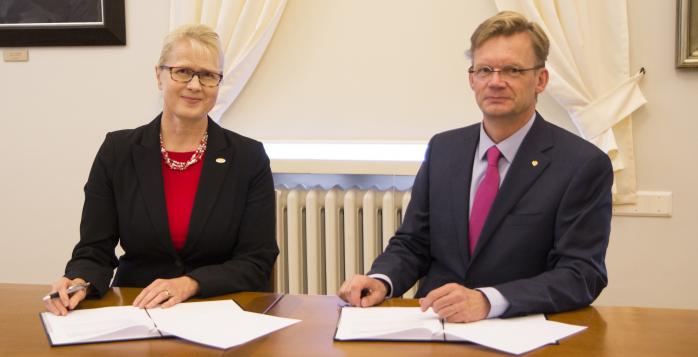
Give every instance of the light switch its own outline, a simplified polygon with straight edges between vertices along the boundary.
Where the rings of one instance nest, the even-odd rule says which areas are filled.
[[[3,57],[5,62],[24,62],[28,61],[28,50],[26,49],[12,49],[10,50],[4,50],[3,53]]]

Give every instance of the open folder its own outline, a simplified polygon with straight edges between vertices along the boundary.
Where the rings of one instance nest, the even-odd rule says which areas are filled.
[[[341,311],[334,340],[343,341],[364,341],[368,340],[385,341],[430,341],[453,342],[470,342],[513,354],[522,354],[550,343],[555,343],[560,339],[585,329],[586,327],[567,324],[547,320],[543,314],[504,319],[490,319],[469,323],[445,323],[430,309],[423,313],[418,307],[371,307],[367,308],[351,307],[344,307]]]
[[[277,317],[244,311],[232,300],[182,303],[169,308],[140,309],[132,306],[121,306],[76,310],[71,312],[66,316],[57,316],[47,312],[40,313],[40,317],[52,346],[168,337],[173,336],[205,345],[223,349],[235,346],[299,322],[298,320]]]

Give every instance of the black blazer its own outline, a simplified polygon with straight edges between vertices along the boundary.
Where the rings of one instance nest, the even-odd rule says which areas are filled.
[[[144,287],[157,278],[171,278],[187,275],[199,282],[199,297],[205,297],[238,291],[268,289],[270,276],[278,251],[274,233],[275,219],[275,196],[269,160],[261,143],[222,128],[209,119],[207,149],[192,212],[188,236],[185,245],[178,254],[170,237],[164,192],[159,137],[161,115],[150,123],[139,128],[108,133],[94,161],[85,189],[85,200],[80,228],[80,239],[66,268],[65,277],[72,278],[80,277],[92,283],[99,297],[107,291],[115,267],[113,286]],[[117,260],[114,249],[119,242],[125,253]]]
[[[391,278],[395,296],[400,296],[419,279],[423,278],[417,296],[421,297],[446,283],[455,282],[470,288],[493,286],[511,303],[504,317],[532,313],[551,313],[583,307],[591,303],[607,284],[605,257],[610,232],[612,169],[609,158],[594,146],[579,137],[549,123],[538,115],[524,140],[501,185],[472,257],[468,248],[469,195],[474,155],[479,139],[480,124],[441,133],[433,137],[412,189],[412,197],[403,222],[383,254],[376,259],[370,273],[383,273]]]

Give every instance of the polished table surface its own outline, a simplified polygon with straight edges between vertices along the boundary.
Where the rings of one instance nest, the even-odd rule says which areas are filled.
[[[483,356],[504,354],[475,345],[459,343],[404,342],[334,342],[333,337],[339,310],[343,303],[335,296],[281,295],[277,294],[244,292],[220,296],[209,300],[234,299],[244,310],[298,319],[302,322],[234,348],[222,350],[202,346],[174,338],[91,344],[57,347],[51,348],[37,314],[43,311],[41,297],[49,290],[48,285],[0,284],[0,356],[192,356],[397,356],[447,356],[452,355]],[[698,310],[691,310],[615,307],[590,307],[572,312],[550,315],[549,319],[562,322],[587,326],[586,330],[562,340],[559,344],[546,346],[529,353],[530,356],[698,356]],[[113,288],[102,300],[85,300],[80,308],[89,308],[130,304],[141,289]],[[383,304],[387,306],[417,306],[416,300],[393,299]]]

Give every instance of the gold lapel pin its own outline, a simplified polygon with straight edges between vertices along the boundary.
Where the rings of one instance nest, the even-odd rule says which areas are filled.
[[[531,163],[532,166],[535,167],[540,163],[536,160],[532,160]]]
[[[216,163],[222,164],[226,162],[225,158],[220,157],[215,159]]]

